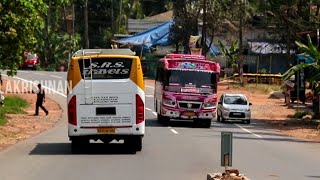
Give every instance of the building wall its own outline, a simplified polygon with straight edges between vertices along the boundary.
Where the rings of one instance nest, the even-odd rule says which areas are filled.
[[[267,73],[271,72],[269,73],[273,74],[278,74],[278,73],[282,74],[288,70],[289,69],[289,65],[287,61],[287,58],[285,54],[273,54],[271,55],[263,55],[259,60],[259,56],[257,56],[249,55],[244,57],[244,72],[251,73],[257,73],[257,65],[258,67],[258,71],[260,71],[264,68]]]

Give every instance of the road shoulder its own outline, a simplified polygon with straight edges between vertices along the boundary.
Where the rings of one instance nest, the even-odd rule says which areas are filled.
[[[6,90],[8,80],[6,79],[3,84],[2,88],[1,88],[4,93],[5,91],[5,97],[10,96],[17,96],[22,98],[26,100],[30,105],[23,110],[27,113],[25,114],[6,114],[7,119],[7,123],[0,127],[0,151],[1,151],[10,146],[18,142],[36,135],[49,129],[55,126],[56,123],[61,119],[62,115],[62,110],[58,103],[51,99],[47,97],[45,103],[43,104],[45,108],[49,110],[49,114],[47,117],[45,114],[40,108],[39,112],[39,116],[33,116],[35,110],[36,94],[32,94],[27,92],[22,92],[20,83],[18,93],[13,93],[14,90],[10,91]],[[10,81],[12,88],[14,82]]]

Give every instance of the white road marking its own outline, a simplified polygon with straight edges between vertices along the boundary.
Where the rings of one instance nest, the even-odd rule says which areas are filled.
[[[243,130],[259,138],[262,138],[262,136],[256,134],[247,129],[246,129],[241,126],[237,124],[234,124]]]
[[[173,129],[170,129],[174,134],[178,134],[178,132]]]
[[[144,95],[147,97],[155,97],[152,95]]]
[[[45,74],[39,73],[33,73],[35,74],[45,76]]]
[[[64,97],[68,97],[64,94],[62,94],[62,93],[55,90],[47,87],[45,86],[43,86],[43,88],[48,89]],[[23,81],[37,85],[36,83],[22,78],[16,77],[12,77]]]
[[[146,87],[153,89],[155,88],[152,86],[151,86],[146,85]]]
[[[57,78],[61,78],[63,77],[52,75],[49,76]]]
[[[145,109],[151,112],[156,116],[157,116],[157,113],[152,110],[153,109],[147,108]]]

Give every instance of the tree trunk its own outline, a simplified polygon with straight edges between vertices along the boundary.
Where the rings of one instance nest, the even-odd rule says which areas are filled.
[[[85,41],[85,48],[87,48],[88,50],[89,46],[89,42],[88,27],[88,0],[84,0],[84,15],[85,31],[84,37]]]
[[[207,14],[206,7],[207,1],[205,0],[203,0],[203,19],[202,34],[201,40],[202,44],[202,55],[205,55],[207,47],[206,49],[206,40],[207,36],[206,38],[207,28],[207,21],[206,17],[207,19],[206,14]]]

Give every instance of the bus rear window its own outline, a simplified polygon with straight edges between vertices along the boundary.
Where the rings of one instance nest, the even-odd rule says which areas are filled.
[[[90,67],[90,59],[88,59],[78,60],[82,78],[85,79],[91,79],[91,70],[89,70],[92,68],[92,79],[125,79],[129,78],[130,74],[131,67],[133,59],[123,58],[92,58],[91,61],[91,68]]]

